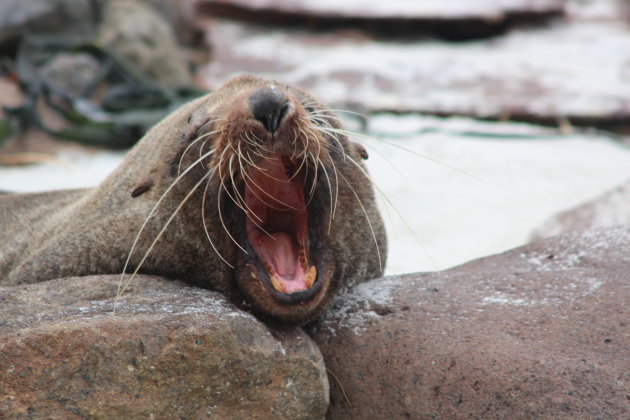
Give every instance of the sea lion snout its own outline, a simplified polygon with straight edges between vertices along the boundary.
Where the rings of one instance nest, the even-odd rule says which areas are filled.
[[[292,110],[291,104],[286,95],[274,86],[270,86],[254,91],[249,98],[249,107],[254,118],[261,122],[266,129],[272,134],[276,132],[282,121]]]

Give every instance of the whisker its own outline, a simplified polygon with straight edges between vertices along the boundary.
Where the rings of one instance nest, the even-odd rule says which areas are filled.
[[[290,205],[279,200],[274,197],[265,191],[262,187],[257,184],[249,174],[248,174],[246,170],[243,174],[244,178],[246,178],[246,184],[248,179],[253,185],[259,190],[274,201],[291,209],[296,211],[300,211],[299,210]],[[253,188],[250,188],[250,191],[263,203],[269,207],[281,211],[287,209],[282,208],[278,208],[271,205],[264,200],[257,194]]]
[[[119,298],[125,291],[131,282],[133,280],[155,246],[179,211],[192,195],[205,179],[210,175],[208,171],[187,194],[181,202],[173,212],[160,231],[151,244],[136,268],[135,269],[130,277],[120,290],[120,283],[117,295],[115,299],[114,308]]]
[[[231,240],[246,254],[248,254],[244,247],[240,245],[229,231],[224,221],[221,209],[221,189],[219,189],[217,196],[217,207],[219,218],[223,228]],[[235,155],[231,155],[229,162],[229,167],[231,171],[231,166],[234,156]],[[219,174],[221,179],[221,184],[224,185],[223,178],[221,174],[221,170],[219,170]],[[238,205],[234,199],[232,198],[236,205]],[[226,192],[227,193],[227,189],[223,188]],[[228,193],[230,197],[232,196]]]
[[[380,250],[378,245],[378,241],[376,237],[372,223],[364,206],[361,200],[358,196],[355,190],[350,183],[343,174],[340,174],[342,178],[350,189],[357,201],[362,210],[363,213],[370,229],[377,253],[378,260],[379,264],[379,268],[381,273],[383,272],[383,268]]]
[[[339,151],[345,159],[346,155],[343,145],[338,137],[338,133],[329,130],[333,128],[327,121],[325,122],[330,127],[322,127],[315,121],[310,121],[315,123],[310,126],[311,128],[329,135],[337,144]],[[350,137],[349,133],[346,137]]]
[[[322,165],[322,170],[324,174],[327,181],[329,192],[331,203],[331,209],[330,213],[329,220],[328,234],[330,234],[331,229],[334,216],[334,212],[332,210],[333,206],[332,187],[331,182],[326,169],[322,161],[318,163]]]
[[[193,141],[189,144],[183,152],[179,160],[178,167],[178,175],[181,171],[181,166],[183,162],[184,157],[191,147],[192,147],[199,141],[214,134],[218,133],[222,130],[214,130],[216,131],[209,132],[199,136]]]
[[[405,178],[404,174],[400,170],[398,166],[396,165],[382,152],[368,143],[361,143],[362,145],[367,147],[376,153],[387,162],[390,167],[395,171],[403,178]],[[324,132],[328,133],[329,128],[317,127],[312,127],[315,129]],[[348,132],[346,136],[350,137],[354,133]],[[330,133],[331,135],[335,135],[334,133]],[[344,156],[345,158],[345,152],[343,152]]]
[[[208,157],[214,153],[214,150],[209,150],[205,155],[198,159],[190,165],[175,179],[158,200],[149,213],[142,225],[132,244],[132,246],[124,265],[120,280],[114,305],[114,312],[115,310],[116,302],[120,295],[122,283],[133,253],[134,252],[140,237],[148,222],[154,214],[158,207],[166,196],[183,177],[204,159]]]
[[[388,145],[405,151],[415,155],[422,158],[426,159],[432,162],[456,171],[463,174],[471,177],[480,181],[484,181],[478,177],[473,174],[427,155],[422,154],[413,150],[402,146],[398,144],[381,139],[378,139],[364,134],[353,132],[346,130],[333,128],[329,129],[328,128],[325,130],[331,130],[338,133],[349,136],[353,136],[371,140],[374,141],[383,143]]]
[[[230,158],[229,167],[231,180],[234,191],[238,198],[242,204],[242,206],[236,203],[248,216],[248,218],[251,213],[255,217],[263,224],[263,220],[247,205],[245,198],[239,192],[234,179],[232,168],[232,159],[234,155]],[[241,174],[245,172],[245,170],[240,162],[241,156],[240,154],[236,154],[239,161],[239,166],[241,170]]]
[[[371,182],[374,187],[380,194],[387,203],[394,211],[412,235],[417,244],[421,247],[425,255],[429,260],[434,270],[434,271],[438,271],[437,266],[434,261],[430,254],[422,242],[418,238],[413,230],[406,220],[394,205],[389,198],[385,193],[372,179],[365,169],[364,169],[356,162],[351,158],[347,160],[356,166],[367,179]],[[343,174],[339,174],[343,176]]]
[[[220,259],[231,268],[234,269],[234,266],[231,264],[223,257],[214,244],[211,238],[208,230],[206,221],[205,216],[205,207],[206,197],[208,192],[208,188],[210,184],[210,181],[216,169],[212,169],[211,173],[206,182],[202,199],[202,204],[201,208],[202,216],[202,221],[204,228],[205,233],[208,240],[211,246]],[[230,234],[229,233],[226,229],[226,233]]]
[[[222,171],[219,171],[219,174],[222,188],[229,197],[247,216],[260,230],[269,236],[273,238],[274,237],[270,234],[259,224],[251,217],[251,213],[262,222],[263,222],[249,207],[243,198],[243,206],[238,201],[228,190],[225,184],[225,181],[222,174]],[[235,186],[234,190],[238,192],[238,190]],[[217,200],[220,202],[220,195]],[[221,213],[219,210],[219,214],[221,217]],[[234,158],[232,156],[230,159]],[[242,173],[245,174],[245,172]]]

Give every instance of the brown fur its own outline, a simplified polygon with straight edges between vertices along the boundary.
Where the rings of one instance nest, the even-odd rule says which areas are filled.
[[[245,215],[235,206],[229,206],[229,196],[223,193],[217,170],[184,203],[138,272],[174,278],[222,292],[234,303],[243,305],[265,319],[300,324],[307,322],[320,312],[335,293],[357,282],[382,275],[377,245],[384,265],[386,252],[386,242],[382,223],[374,201],[372,186],[360,161],[368,154],[341,134],[333,136],[314,129],[304,122],[311,112],[325,113],[326,124],[336,129],[342,128],[333,114],[307,94],[290,87],[252,77],[239,77],[218,90],[182,107],[151,129],[128,154],[122,164],[97,188],[80,190],[0,196],[0,285],[11,285],[38,282],[61,277],[122,273],[136,237],[154,206],[183,171],[192,166],[164,198],[140,235],[129,261],[127,273],[133,272],[168,219],[200,179],[218,165],[223,165],[223,174],[235,173],[220,156],[233,154],[241,132],[249,133],[267,142],[273,141],[260,122],[252,118],[247,100],[254,91],[273,85],[289,98],[293,112],[283,121],[275,137],[295,139],[300,127],[311,137],[307,145],[300,137],[298,146],[318,157],[328,176],[327,180],[320,168],[317,180],[317,192],[308,205],[308,213],[320,219],[313,258],[317,259],[318,282],[322,282],[321,290],[309,300],[297,303],[282,303],[269,292],[269,284],[258,279],[252,269],[252,251],[246,254],[229,238],[220,219],[235,237],[242,233]],[[292,153],[284,140],[272,146],[278,153]],[[203,229],[204,219],[212,242],[222,257],[235,268],[230,268],[213,249]],[[214,147],[216,152],[194,165],[200,155]],[[338,200],[332,226],[328,227],[335,196]],[[310,189],[311,183],[305,182],[305,192]],[[307,178],[313,181],[313,167]],[[217,201],[221,195],[221,216]],[[205,140],[195,142],[201,135]]]

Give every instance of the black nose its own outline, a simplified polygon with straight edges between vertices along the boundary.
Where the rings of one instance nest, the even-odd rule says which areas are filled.
[[[269,87],[255,91],[250,97],[249,102],[249,107],[254,117],[261,122],[270,133],[275,133],[289,108],[289,103],[285,95],[277,89]]]

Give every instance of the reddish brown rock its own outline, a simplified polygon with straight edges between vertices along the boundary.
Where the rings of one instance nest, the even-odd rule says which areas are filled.
[[[629,181],[615,189],[595,199],[576,208],[571,209],[554,216],[543,224],[533,235],[534,239],[549,237],[562,233],[575,230],[585,230],[589,228],[619,225],[630,225],[630,179]]]
[[[508,419],[630,419],[630,227],[598,230],[557,237],[463,265],[441,273],[417,274],[375,280],[358,286],[311,330],[311,335],[320,346],[331,375],[331,403],[328,419],[445,419],[449,418]]]
[[[134,280],[132,288],[119,300],[115,314],[111,311],[118,284],[118,276],[97,276],[51,281],[33,285],[0,289],[0,418],[115,419],[185,418],[258,419],[318,419],[324,416],[328,400],[328,383],[319,350],[300,329],[283,330],[267,327],[252,316],[233,307],[217,293],[154,277],[142,276]]]

